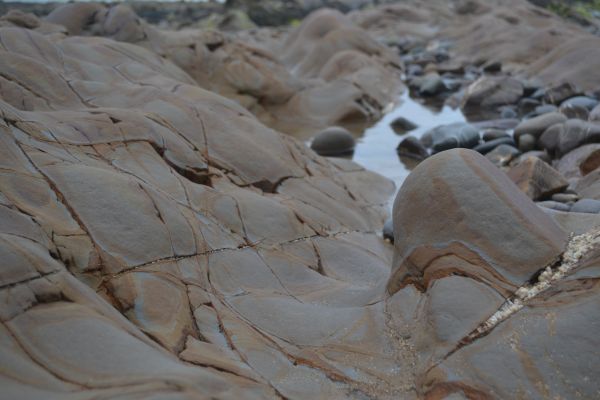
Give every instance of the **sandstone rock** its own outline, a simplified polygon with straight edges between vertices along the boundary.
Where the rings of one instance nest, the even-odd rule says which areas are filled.
[[[469,150],[454,150],[441,153],[422,162],[405,181],[394,203],[394,232],[404,239],[395,243],[393,272],[388,284],[388,291],[393,294],[410,282],[426,287],[435,279],[460,271],[461,275],[471,276],[477,270],[478,279],[487,283],[501,292],[521,284],[542,266],[548,264],[561,252],[565,237],[561,230],[521,192],[514,185],[507,176],[477,153]],[[500,247],[494,246],[499,240],[507,245]],[[456,229],[465,226],[465,231]]]
[[[523,86],[521,82],[515,79],[507,77],[482,77],[469,86],[466,90],[463,101],[462,108],[466,109],[476,107],[490,108],[503,105],[514,104],[523,96]]]
[[[510,169],[508,175],[511,179],[527,196],[533,200],[541,200],[551,196],[553,194],[564,190],[568,185],[568,181],[549,165],[540,159],[535,157],[530,157]]]
[[[567,179],[580,177],[583,175],[583,171],[587,171],[586,174],[592,171],[594,166],[596,165],[596,158],[595,154],[600,150],[600,144],[588,144],[577,148],[563,155],[558,161],[555,166],[558,171]],[[586,166],[582,171],[582,164],[586,161]]]

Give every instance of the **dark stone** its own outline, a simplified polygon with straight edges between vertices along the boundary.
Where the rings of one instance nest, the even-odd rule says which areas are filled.
[[[536,145],[536,137],[530,134],[524,134],[519,137],[518,142],[518,147],[520,151],[524,152],[528,152],[534,150]]]
[[[591,143],[596,143],[600,142],[600,124],[584,121],[577,119],[571,119],[562,124],[550,127],[540,138],[540,144],[552,154],[556,154],[559,157],[584,144]]]
[[[396,133],[401,135],[406,133],[417,128],[418,126],[409,120],[404,117],[397,117],[390,125],[394,131]]]
[[[482,68],[484,72],[489,73],[493,73],[500,72],[502,69],[502,63],[498,61],[494,61],[496,62],[489,62],[485,64],[484,64],[483,68]]]
[[[495,129],[491,128],[493,129],[488,129],[484,131],[482,136],[483,140],[487,142],[493,140],[506,137],[511,137],[506,131],[499,129]]]
[[[353,153],[355,146],[355,141],[352,135],[345,129],[341,127],[334,126],[325,129],[317,134],[314,138],[311,144],[311,148],[318,154],[324,156],[341,156],[351,154]]]
[[[406,72],[407,76],[421,76],[423,73],[423,68],[418,64],[408,64]]]
[[[532,112],[541,104],[539,100],[534,99],[530,98],[524,98],[519,101],[518,106],[519,114],[524,115],[528,114]]]
[[[408,136],[400,142],[396,150],[397,150],[398,155],[412,158],[420,160],[427,158],[429,154],[427,150],[420,140],[413,136]]]
[[[432,146],[434,152],[438,152],[454,148],[472,148],[479,144],[480,138],[478,129],[467,123],[455,123],[451,124],[439,126],[431,130]]]
[[[530,134],[537,138],[541,136],[547,128],[558,123],[566,122],[567,118],[565,116],[559,113],[550,113],[541,115],[522,122],[515,128],[514,133],[514,138],[518,141],[520,136],[524,134]]]
[[[504,137],[485,142],[474,147],[473,150],[477,151],[482,154],[486,154],[495,149],[497,146],[505,144],[515,147],[516,145],[512,137]]]

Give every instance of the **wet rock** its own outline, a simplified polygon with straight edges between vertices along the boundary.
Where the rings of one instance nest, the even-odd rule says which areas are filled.
[[[563,231],[514,185],[506,175],[477,152],[463,149],[457,149],[437,154],[420,163],[405,181],[394,202],[394,232],[404,239],[395,243],[393,270],[388,285],[388,292],[395,293],[409,282],[414,282],[427,288],[431,281],[458,271],[464,276],[474,276],[501,291],[522,283],[543,265],[553,260],[562,250],[566,239]],[[499,247],[494,245],[500,241],[506,245]]]
[[[557,171],[539,158],[529,157],[522,162],[508,170],[508,175],[513,182],[532,200],[541,200],[549,197],[553,194],[564,190],[568,185],[568,181]]]
[[[590,112],[589,116],[589,120],[592,121],[600,121],[600,105],[598,105]]]
[[[536,146],[536,138],[534,135],[530,134],[524,134],[519,136],[518,141],[518,147],[520,151],[524,152],[528,152],[534,150]]]
[[[486,154],[491,151],[495,149],[498,145],[509,145],[515,147],[516,145],[514,141],[511,137],[503,137],[505,138],[500,138],[492,140],[486,142],[473,147],[473,150],[478,152],[482,154]]]
[[[480,140],[479,130],[467,123],[452,123],[454,124],[442,125],[431,130],[429,133],[431,137],[431,146],[434,152],[439,152],[441,151],[459,147],[468,148],[472,148],[478,144]]]
[[[419,160],[426,159],[430,154],[420,140],[412,136],[408,136],[400,142],[396,150],[399,156],[407,157],[412,158]]]
[[[534,112],[535,116],[551,113],[558,111],[558,107],[554,105],[550,104],[545,104],[539,106],[535,108]]]
[[[505,144],[501,144],[491,151],[486,154],[485,157],[496,166],[501,167],[507,166],[510,162],[520,155],[521,153],[518,149],[513,146]]]
[[[523,86],[521,82],[515,79],[508,77],[491,77],[485,76],[480,78],[469,86],[466,90],[462,106],[463,109],[470,109],[479,107],[486,108],[491,108],[499,106],[517,103],[519,99],[523,96]]]
[[[546,131],[540,138],[540,145],[551,153],[555,154],[559,157],[584,144],[591,143],[600,142],[600,124],[584,121],[577,119],[570,119],[564,123],[553,126]]]
[[[571,212],[596,214],[600,213],[600,200],[591,199],[583,198],[576,202],[571,208]]]
[[[545,130],[551,126],[556,124],[565,122],[567,119],[565,116],[559,113],[548,113],[530,119],[522,122],[515,128],[514,133],[514,138],[518,141],[521,135],[525,134],[529,134],[534,136],[535,138],[539,138],[543,134]]]
[[[437,95],[446,90],[444,83],[440,76],[436,73],[432,73],[425,75],[422,79],[418,90],[420,95],[425,96],[433,96]]]
[[[496,129],[505,130],[514,129],[520,122],[520,120],[515,118],[516,119],[501,119],[489,120],[474,122],[471,124],[479,129]]]
[[[536,203],[538,206],[558,211],[569,212],[571,209],[571,205],[556,201],[551,200],[547,200],[545,201],[541,201]]]
[[[317,154],[325,156],[342,156],[352,154],[355,146],[355,141],[352,135],[345,129],[341,127],[330,127],[316,134],[311,143],[311,147]]]
[[[482,137],[485,142],[501,138],[511,137],[506,131],[499,129],[488,129],[483,132]]]
[[[390,125],[394,131],[396,133],[400,135],[404,134],[408,132],[417,128],[418,126],[406,118],[404,117],[399,117],[395,119],[394,120]]]

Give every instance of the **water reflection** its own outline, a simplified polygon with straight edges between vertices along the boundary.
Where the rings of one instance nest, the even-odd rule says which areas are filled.
[[[365,130],[363,136],[358,139],[353,158],[354,161],[369,169],[387,177],[395,182],[397,190],[412,169],[418,163],[414,160],[404,158],[400,159],[396,152],[396,147],[402,139],[408,135],[419,137],[428,130],[440,125],[458,122],[464,122],[465,118],[459,109],[453,109],[447,106],[442,107],[439,111],[434,111],[414,100],[405,92],[401,97],[397,106],[374,125]],[[404,135],[397,135],[390,126],[391,122],[401,116],[418,125],[418,127]]]

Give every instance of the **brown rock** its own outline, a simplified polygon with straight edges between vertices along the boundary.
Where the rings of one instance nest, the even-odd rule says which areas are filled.
[[[468,150],[452,150],[441,153],[422,162],[405,181],[394,203],[394,232],[404,239],[395,242],[393,272],[388,284],[389,293],[394,293],[408,283],[413,282],[426,287],[435,279],[460,271],[461,275],[474,276],[502,292],[518,286],[531,277],[533,273],[555,259],[561,252],[566,239],[559,227],[522,193],[514,185],[507,176],[478,153]],[[500,248],[495,244],[500,242],[505,243]]]
[[[529,157],[510,169],[507,174],[513,182],[531,199],[536,201],[548,198],[553,194],[564,190],[568,185],[568,181],[557,171],[545,162],[536,157]]]

